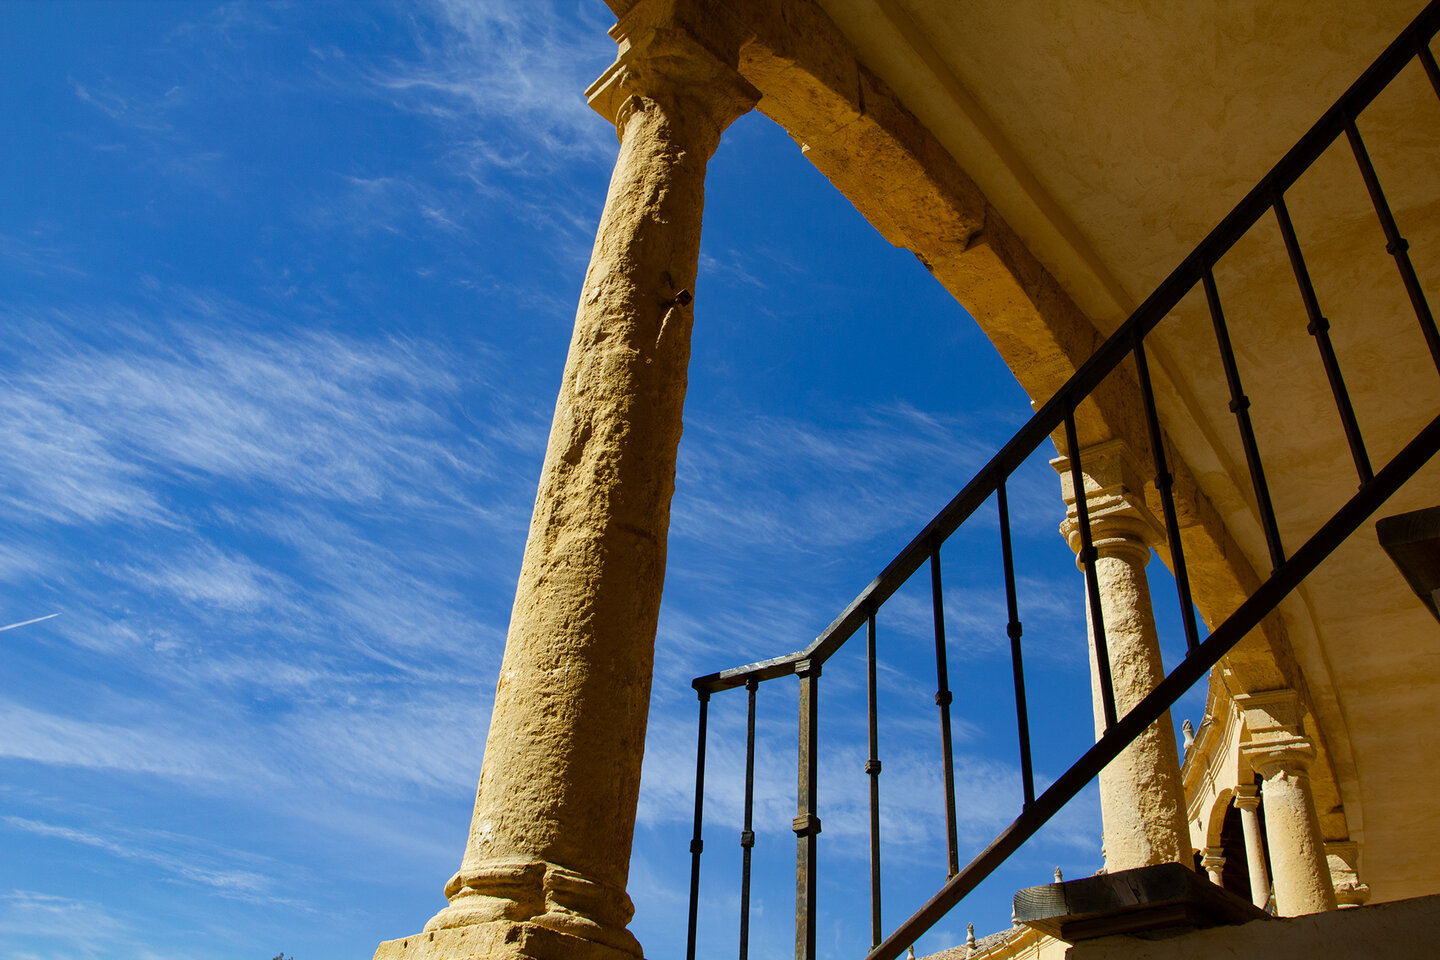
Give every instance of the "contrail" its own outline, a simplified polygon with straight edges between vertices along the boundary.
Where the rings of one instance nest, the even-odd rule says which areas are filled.
[[[44,616],[4,626],[0,626],[0,632],[44,621],[61,615],[57,612]]]

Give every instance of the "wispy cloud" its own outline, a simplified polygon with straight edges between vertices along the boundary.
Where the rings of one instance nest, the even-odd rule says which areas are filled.
[[[206,544],[160,566],[147,569],[127,566],[119,573],[138,586],[168,592],[186,601],[230,611],[251,610],[265,603],[285,586],[275,574],[263,568],[247,557],[223,553],[212,544]]]
[[[173,128],[166,116],[173,108],[185,102],[186,94],[180,86],[173,86],[144,95],[119,92],[72,80],[72,88],[76,97],[121,125],[150,133],[170,133]]]
[[[0,263],[39,277],[60,276],[72,279],[84,276],[85,272],[76,265],[72,251],[68,244],[50,235],[51,231],[41,227],[32,230],[28,236],[19,236],[0,232]]]
[[[265,778],[265,770],[237,744],[233,750],[221,744],[208,744],[191,733],[183,735],[150,723],[125,726],[118,723],[95,722],[33,709],[9,700],[0,700],[0,755],[42,763],[105,770],[136,772],[181,779],[216,780],[233,776]]]
[[[488,362],[480,345],[461,361],[428,341],[279,332],[271,318],[218,299],[170,291],[171,318],[81,313],[47,324],[16,316],[13,371],[0,385],[0,419],[10,440],[0,451],[6,495],[0,518],[14,532],[0,552],[0,573],[30,588],[64,584],[67,617],[48,633],[90,653],[72,683],[104,691],[105,681],[88,678],[92,659],[144,680],[149,706],[113,709],[104,723],[13,700],[0,703],[6,720],[0,754],[44,764],[125,771],[188,781],[297,778],[317,783],[386,784],[385,790],[453,789],[473,777],[484,727],[442,737],[447,715],[488,702],[533,479],[513,467],[516,456],[539,457],[544,424],[529,413],[475,387]],[[283,725],[247,715],[256,699],[283,710]],[[204,710],[205,723],[182,720],[189,710]]]
[[[322,333],[266,335],[225,331],[231,315],[223,303],[201,300],[185,323],[139,324],[134,331],[108,325],[117,338],[103,347],[74,338],[66,355],[11,376],[0,396],[0,420],[10,441],[0,448],[12,504],[51,520],[86,523],[108,518],[139,520],[174,519],[175,512],[156,480],[224,479],[352,504],[391,500],[415,507],[442,502],[465,507],[465,485],[485,475],[487,459],[482,446],[439,442],[433,434],[453,431],[441,405],[460,388],[446,361],[426,346],[400,340],[360,341]]]
[[[924,522],[943,502],[940,492],[978,467],[990,451],[960,424],[899,404],[886,408],[856,411],[843,426],[824,429],[811,422],[761,415],[722,424],[687,424],[689,436],[701,435],[697,442],[682,444],[671,536],[693,538],[724,550],[786,549],[799,552],[831,550],[873,538],[878,533]],[[935,503],[918,503],[918,485],[934,489]],[[897,496],[897,488],[907,490],[910,496]]]
[[[127,930],[127,926],[108,912],[92,898],[81,900],[26,890],[13,890],[0,895],[0,931],[12,937],[27,936],[53,938],[65,943],[65,956],[76,956],[72,951],[79,947],[82,956],[93,956],[91,949],[95,940],[104,942]]]
[[[418,57],[410,63],[396,63],[374,75],[374,82],[411,108],[443,119],[486,120],[492,125],[464,142],[465,153],[477,169],[492,168],[520,174],[538,174],[575,161],[597,161],[614,152],[614,131],[595,118],[584,101],[583,91],[614,57],[613,45],[604,37],[607,24],[598,5],[570,4],[562,17],[553,1],[516,4],[499,0],[436,0],[433,5],[440,27],[416,30]]]
[[[271,881],[263,874],[255,871],[227,868],[202,856],[189,843],[183,854],[164,852],[163,848],[174,844],[176,837],[149,830],[132,839],[101,836],[95,833],[20,817],[6,816],[0,822],[11,828],[100,850],[113,856],[154,866],[183,880],[213,888],[223,896],[244,900],[263,902],[285,902],[267,894]],[[239,852],[229,851],[226,859],[241,858]]]

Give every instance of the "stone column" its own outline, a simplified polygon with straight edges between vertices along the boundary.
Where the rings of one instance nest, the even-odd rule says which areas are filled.
[[[732,37],[726,56],[722,29],[702,43],[676,24],[675,1],[641,0],[611,32],[621,47],[617,61],[587,92],[591,105],[616,124],[620,147],[581,296],[522,563],[485,751],[469,838],[460,869],[444,887],[449,904],[427,923],[423,934],[382,944],[376,957],[561,958],[568,960],[624,960],[641,956],[641,947],[626,927],[634,911],[626,889],[640,777],[671,502],[686,385],[706,167],[726,126],[753,106],[759,94],[736,73],[739,45]]]
[[[1261,832],[1258,809],[1260,804],[1260,789],[1253,785],[1238,785],[1235,790],[1233,802],[1240,812],[1253,905],[1265,910],[1269,903],[1271,892],[1264,844]]]
[[[1364,905],[1370,899],[1370,887],[1359,878],[1359,845],[1353,840],[1326,842],[1324,846],[1338,905],[1342,909],[1351,908]]]
[[[1145,570],[1154,543],[1163,542],[1162,527],[1144,504],[1142,474],[1132,454],[1121,441],[1110,441],[1082,450],[1081,462],[1110,667],[1117,717],[1121,717],[1155,688],[1164,672]],[[1106,871],[1111,872],[1168,862],[1194,866],[1174,727],[1168,711],[1102,771],[1099,777]],[[1052,462],[1061,474],[1063,495],[1071,510],[1060,530],[1078,556],[1081,545],[1068,457]],[[1090,650],[1096,737],[1105,730],[1093,629]]]
[[[1223,887],[1223,871],[1226,860],[1223,847],[1214,846],[1204,849],[1201,864],[1211,882],[1217,886]]]
[[[1250,742],[1242,744],[1242,753],[1255,771],[1264,778],[1262,788],[1277,915],[1294,916],[1336,909],[1337,905],[1307,772],[1316,750],[1304,734],[1302,708],[1295,690],[1282,689],[1233,697],[1249,730]]]

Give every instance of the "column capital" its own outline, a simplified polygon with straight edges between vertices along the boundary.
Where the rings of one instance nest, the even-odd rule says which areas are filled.
[[[590,107],[615,124],[623,142],[628,119],[648,101],[661,105],[673,122],[702,121],[713,147],[722,131],[732,122],[752,108],[761,95],[737,70],[740,46],[748,39],[725,10],[709,5],[701,12],[695,3],[682,0],[641,0],[621,16],[609,33],[619,46],[616,61],[585,91]]]
[[[1242,744],[1241,751],[1254,770],[1267,780],[1282,774],[1290,776],[1307,775],[1310,765],[1316,757],[1315,746],[1305,737],[1284,737]]]
[[[1110,440],[1081,449],[1079,454],[1087,512],[1090,520],[1092,541],[1100,555],[1130,553],[1143,555],[1142,562],[1148,561],[1150,548],[1165,542],[1163,527],[1144,500],[1145,480],[1141,465],[1127,444],[1120,440]],[[1050,462],[1060,475],[1063,499],[1067,506],[1067,516],[1060,529],[1072,549],[1078,553],[1080,546],[1075,490],[1068,456],[1060,456]]]
[[[1300,702],[1300,695],[1292,689],[1282,688],[1247,694],[1236,694],[1234,700],[1250,736],[1250,741],[1240,745],[1240,753],[1261,777],[1268,780],[1281,771],[1288,774],[1302,774],[1310,770],[1310,761],[1315,760],[1315,746],[1305,734],[1305,708]]]
[[[1304,727],[1304,709],[1297,692],[1289,687],[1274,690],[1234,695],[1233,701],[1240,714],[1251,739],[1240,747],[1242,754],[1262,777],[1269,779],[1281,770],[1290,773],[1305,773],[1316,754],[1315,746],[1306,735]]]
[[[1234,695],[1232,699],[1252,737],[1263,737],[1273,734],[1292,736],[1303,736],[1304,710],[1297,691],[1289,687]]]
[[[1324,847],[1338,904],[1342,908],[1364,905],[1369,900],[1371,892],[1369,886],[1360,879],[1358,870],[1359,858],[1359,844],[1354,841],[1326,841]]]
[[[1226,860],[1224,848],[1220,846],[1209,846],[1204,849],[1201,861],[1202,868],[1216,886],[1223,886],[1223,870]]]
[[[1252,783],[1235,787],[1232,801],[1235,807],[1243,811],[1258,809],[1261,801],[1260,788]]]

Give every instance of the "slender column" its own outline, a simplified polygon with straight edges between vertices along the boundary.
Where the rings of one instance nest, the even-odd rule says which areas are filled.
[[[1223,847],[1208,847],[1203,851],[1202,866],[1211,882],[1217,886],[1223,887],[1223,870],[1226,860]]]
[[[1080,457],[1093,544],[1097,555],[1095,561],[1117,716],[1123,716],[1163,679],[1164,672],[1145,570],[1153,544],[1163,539],[1162,529],[1143,502],[1139,467],[1123,443],[1111,441],[1083,450]],[[1168,862],[1193,863],[1174,727],[1167,711],[1102,771],[1099,778],[1106,870],[1111,872]],[[1072,511],[1060,530],[1078,555],[1081,544],[1067,457],[1052,462],[1061,475],[1063,494]],[[1104,733],[1104,717],[1100,697],[1098,660],[1092,631],[1090,653],[1096,736]]]
[[[1233,803],[1239,809],[1246,850],[1246,856],[1253,904],[1262,909],[1266,909],[1269,903],[1271,892],[1264,844],[1261,832],[1258,809],[1261,801],[1259,788],[1252,784],[1236,786]]]
[[[1296,691],[1283,689],[1233,697],[1250,733],[1250,742],[1242,744],[1242,752],[1254,770],[1264,778],[1262,788],[1277,915],[1294,916],[1336,909],[1337,905],[1308,774],[1316,750],[1304,734],[1302,709]]]
[[[625,890],[635,818],[688,361],[706,166],[726,126],[753,106],[759,95],[737,74],[738,41],[726,63],[675,23],[675,2],[641,0],[611,32],[621,46],[618,61],[587,91],[592,107],[614,121],[621,144],[580,300],[527,541],[484,756],[469,839],[460,869],[444,888],[449,904],[430,920],[423,935],[381,945],[376,957],[554,957],[609,960],[641,956],[640,945],[626,928],[634,910]]]

